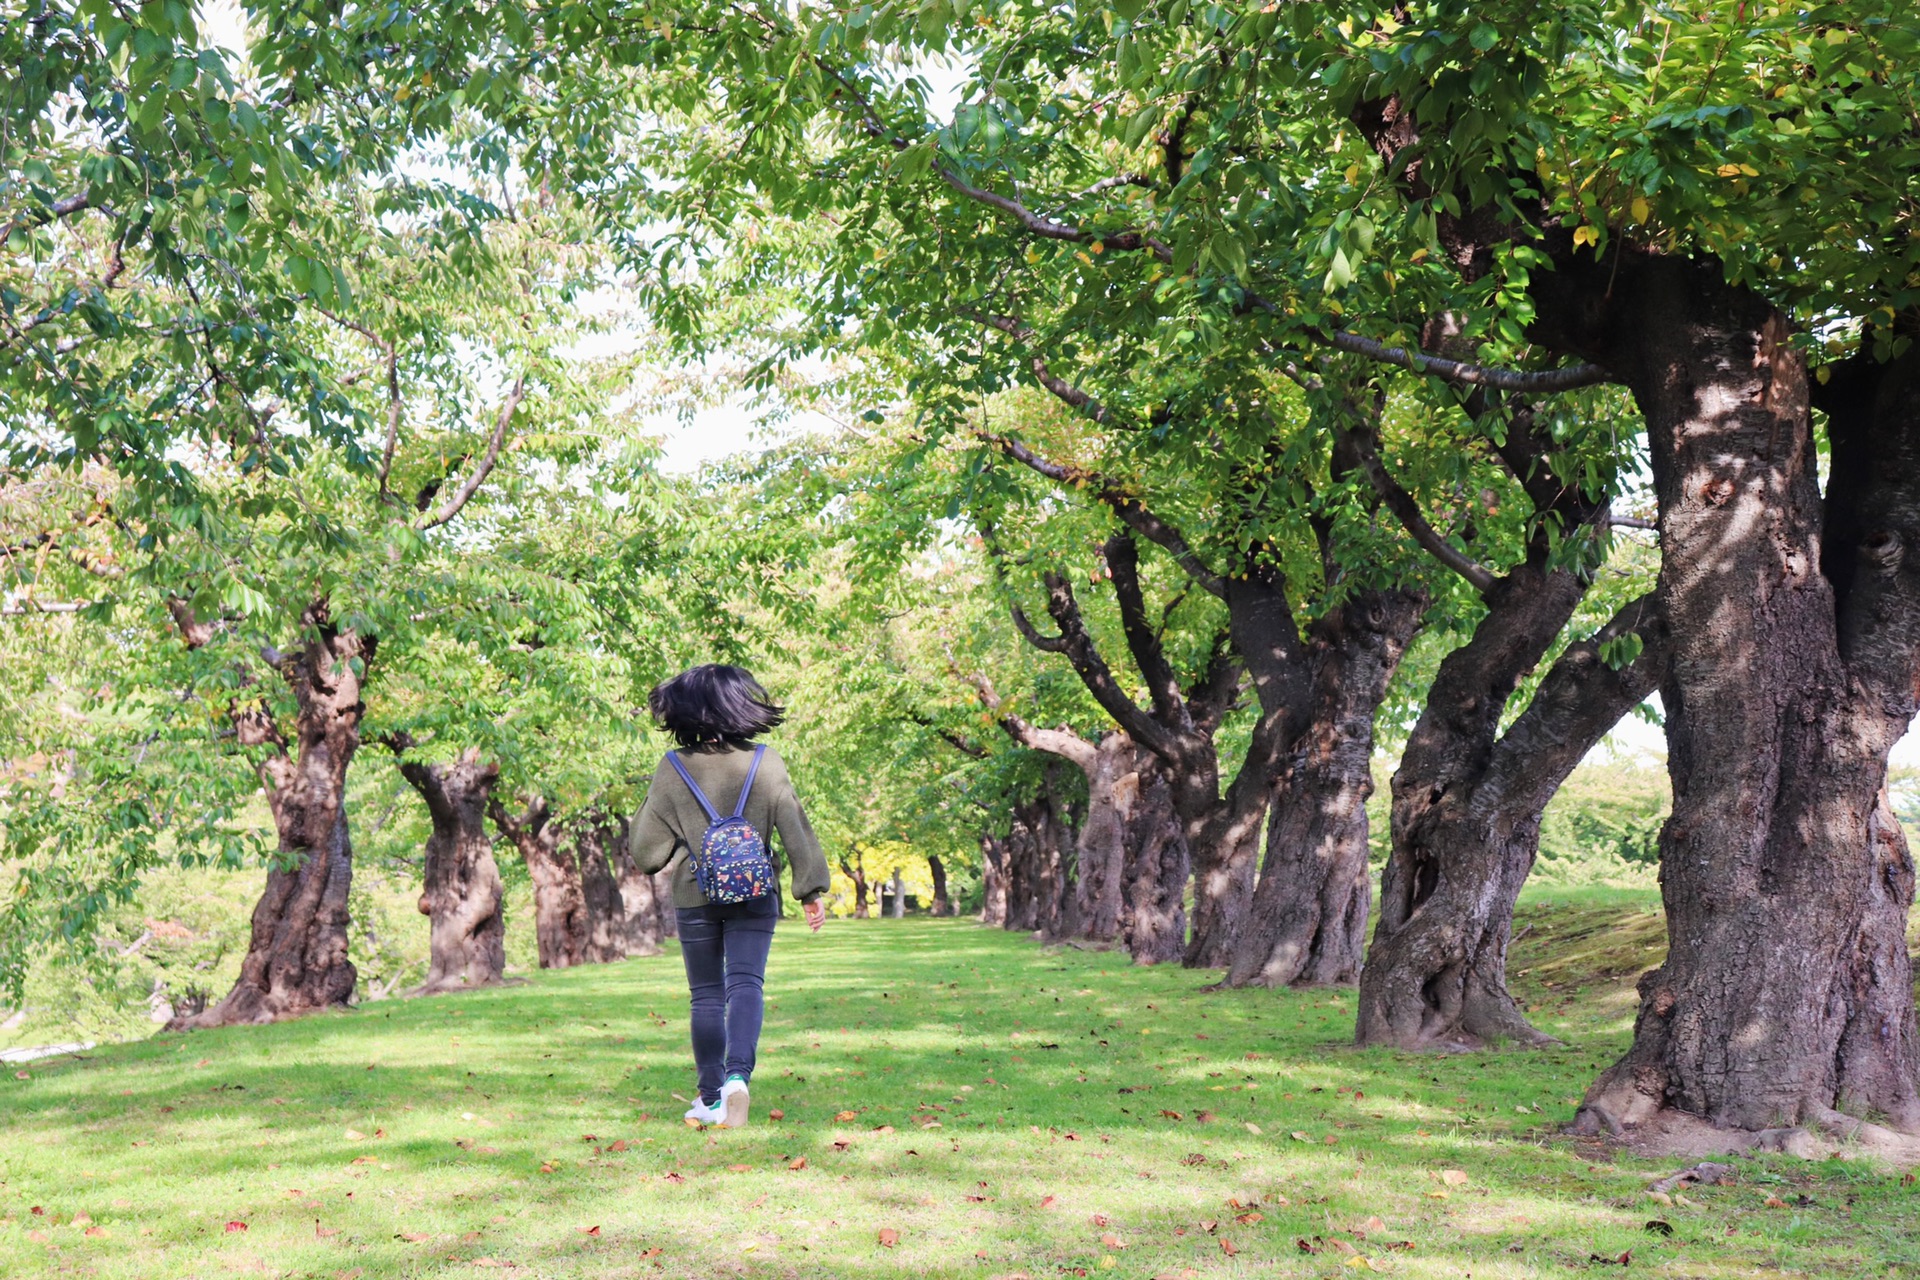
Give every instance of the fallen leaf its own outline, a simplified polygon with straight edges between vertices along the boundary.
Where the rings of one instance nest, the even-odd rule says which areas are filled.
[[[1056,1201],[1056,1197],[1052,1195],[1046,1195],[1041,1199],[1039,1207],[1043,1209],[1052,1206]]]
[[[203,1058],[196,1063],[196,1067],[203,1067],[211,1065],[212,1060]]]
[[[802,1156],[796,1158],[789,1162],[788,1169],[794,1171],[804,1170],[808,1163],[806,1157]]]
[[[850,1143],[845,1140],[836,1140],[831,1145],[833,1151],[843,1153],[850,1149]]]
[[[849,1122],[857,1118],[857,1112],[850,1110],[843,1110],[834,1117],[837,1122]]]
[[[670,1183],[679,1184],[686,1182],[684,1176],[675,1171],[670,1171],[662,1175],[662,1180]]]
[[[1449,1186],[1465,1186],[1469,1181],[1469,1176],[1463,1171],[1455,1169],[1447,1169],[1440,1172],[1439,1176],[1442,1182]]]
[[[1603,1265],[1615,1265],[1623,1267],[1630,1266],[1632,1255],[1630,1250],[1615,1257],[1591,1254],[1588,1261],[1601,1263]]]
[[[1768,1196],[1764,1202],[1764,1207],[1769,1208],[1784,1208],[1788,1207],[1785,1201],[1775,1196]]]
[[[1256,1211],[1251,1211],[1237,1215],[1234,1220],[1241,1225],[1252,1225],[1264,1220],[1264,1215]]]
[[[366,1135],[356,1130],[350,1128],[345,1131],[344,1136],[346,1140],[353,1141],[358,1141],[366,1139]]]
[[[230,1220],[225,1225],[226,1233],[246,1232],[249,1228],[246,1222],[238,1220]]]
[[[1212,1123],[1216,1118],[1216,1114],[1208,1110],[1202,1110],[1195,1113],[1195,1120],[1200,1123]]]
[[[409,1232],[396,1233],[396,1237],[410,1243],[423,1243],[428,1241],[432,1238],[430,1234]]]
[[[880,1246],[887,1248],[894,1248],[899,1243],[899,1234],[894,1228],[883,1228],[879,1230],[877,1239]]]
[[[1303,1142],[1311,1142],[1312,1140],[1309,1134],[1303,1131],[1292,1131],[1290,1135],[1293,1140]]]
[[[31,1207],[30,1212],[32,1216],[45,1216],[45,1209],[41,1206],[36,1205]]]
[[[1109,1225],[1111,1220],[1108,1214],[1102,1213],[1096,1213],[1090,1216],[1090,1223],[1097,1227],[1105,1227]]]
[[[1118,1250],[1127,1248],[1126,1243],[1116,1235],[1112,1233],[1104,1233],[1101,1237],[1101,1242],[1106,1248]]]
[[[1260,1126],[1252,1122],[1246,1122],[1245,1127],[1248,1132],[1257,1136],[1261,1135],[1263,1131]]]
[[[891,1134],[895,1132],[894,1126],[889,1125],[883,1125],[873,1129],[872,1132],[876,1134],[885,1135]]]
[[[1296,1248],[1301,1252],[1311,1254],[1319,1254],[1325,1246],[1318,1236],[1313,1241],[1303,1238],[1296,1238]]]
[[[1665,1205],[1672,1205],[1674,1202],[1672,1196],[1664,1192],[1649,1190],[1647,1195],[1658,1203]]]
[[[30,1241],[36,1243],[47,1243],[50,1237],[43,1231],[36,1229],[26,1232],[26,1238]]]
[[[341,1229],[337,1228],[323,1228],[316,1219],[315,1228],[316,1238],[325,1239],[340,1234]],[[476,1237],[478,1233],[474,1233]]]
[[[1199,1221],[1198,1226],[1202,1231],[1210,1234],[1214,1232],[1218,1225],[1217,1221],[1210,1219],[1204,1219]]]
[[[1442,1190],[1431,1190],[1424,1193],[1426,1198],[1430,1198],[1444,1200],[1449,1198],[1449,1193]]]
[[[1386,1230],[1386,1223],[1376,1215],[1368,1217],[1355,1231],[1362,1231],[1370,1233],[1378,1233]]]
[[[539,1168],[538,1172],[542,1174],[549,1175],[556,1172],[556,1166],[551,1163],[542,1163]]]
[[[770,1120],[777,1121],[782,1121],[785,1117],[785,1112],[781,1109],[772,1109],[767,1113]]]
[[[1237,1248],[1230,1240],[1223,1238],[1219,1240],[1219,1245],[1222,1252],[1230,1257],[1236,1255],[1239,1251]]]
[[[729,1170],[733,1172],[740,1173],[751,1171],[752,1166],[747,1164],[734,1164],[729,1166]]]
[[[100,1237],[108,1234],[105,1228],[96,1225],[87,1227],[84,1232],[84,1235],[90,1237]]]
[[[1358,1255],[1358,1250],[1351,1242],[1339,1237],[1330,1237],[1327,1243],[1333,1247],[1336,1252],[1349,1257]]]
[[[32,1077],[30,1072],[25,1070],[20,1070],[15,1072],[15,1078],[22,1080],[30,1080]]]
[[[600,1237],[602,1233],[601,1225],[597,1225],[582,1229],[584,1235],[594,1237]]]

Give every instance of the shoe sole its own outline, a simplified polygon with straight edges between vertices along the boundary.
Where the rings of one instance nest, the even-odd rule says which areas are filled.
[[[728,1095],[724,1101],[724,1116],[722,1123],[724,1127],[745,1127],[748,1122],[750,1100],[748,1091],[743,1089]]]

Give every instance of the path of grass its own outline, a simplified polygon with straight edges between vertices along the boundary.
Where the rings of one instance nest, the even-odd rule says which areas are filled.
[[[1920,1275],[1914,1189],[1858,1165],[1744,1161],[1740,1185],[1689,1192],[1692,1204],[1656,1205],[1642,1190],[1652,1170],[1551,1136],[1587,1079],[1625,1041],[1636,926],[1587,900],[1534,909],[1513,961],[1523,992],[1570,1048],[1446,1058],[1352,1052],[1350,993],[1197,993],[1200,974],[1132,969],[1114,955],[1039,952],[1030,942],[960,922],[838,922],[817,939],[783,925],[751,1130],[695,1133],[678,1121],[689,1076],[676,957],[542,975],[527,986],[421,1001],[391,1001],[294,1024],[167,1037],[32,1066],[29,1079],[0,1078],[0,1275],[127,1278],[257,1275],[361,1280],[502,1272],[520,1277],[751,1276],[1348,1276],[1384,1270],[1411,1277],[1555,1277],[1630,1253],[1633,1275]]]

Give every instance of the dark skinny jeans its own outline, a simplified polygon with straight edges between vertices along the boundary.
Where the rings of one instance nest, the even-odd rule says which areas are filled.
[[[764,1011],[764,976],[780,905],[776,893],[738,903],[676,910],[680,944],[690,990],[691,1035],[700,1098],[709,1105],[716,1100],[728,1075],[751,1078]]]

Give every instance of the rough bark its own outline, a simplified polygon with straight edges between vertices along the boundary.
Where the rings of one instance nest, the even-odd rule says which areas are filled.
[[[864,868],[862,855],[856,847],[851,857],[841,859],[839,865],[841,871],[853,884],[855,896],[853,919],[870,919],[869,887]]]
[[[629,958],[657,955],[662,951],[662,940],[672,935],[667,926],[674,919],[670,887],[654,875],[641,872],[633,861],[628,843],[626,824],[615,822],[603,838],[609,861],[616,878],[621,911],[617,929],[621,951]]]
[[[234,710],[233,719],[241,745],[265,751],[258,768],[278,834],[278,855],[252,916],[248,949],[235,987],[216,1005],[169,1025],[181,1028],[267,1022],[349,1003],[357,974],[348,957],[348,903],[352,865],[345,801],[346,773],[360,742],[362,680],[375,652],[375,638],[336,628],[326,601],[321,599],[302,614],[305,643],[295,653],[266,655],[294,695],[296,712],[292,735],[284,735],[263,705]],[[196,633],[183,629],[191,645]]]
[[[619,823],[600,810],[590,810],[566,823],[578,871],[587,920],[587,936],[582,953],[584,963],[608,963],[625,957],[623,940],[626,929],[626,911],[614,873],[612,852],[616,842],[623,846],[625,837]]]
[[[1629,253],[1608,293],[1601,269],[1564,250],[1562,269],[1540,284],[1543,336],[1568,349],[1588,351],[1627,381],[1647,421],[1663,550],[1661,589],[1675,642],[1664,686],[1674,811],[1662,834],[1662,887],[1670,940],[1666,962],[1643,980],[1633,1047],[1590,1088],[1576,1124],[1678,1145],[1712,1134],[1732,1143],[1787,1126],[1846,1127],[1849,1112],[1910,1133],[1920,1129],[1915,1028],[1904,925],[1912,893],[1911,860],[1883,802],[1887,754],[1914,714],[1920,577],[1903,552],[1920,538],[1920,411],[1911,354],[1834,408],[1835,481],[1824,507],[1818,490],[1807,372],[1785,316],[1752,293],[1725,283],[1718,266]]]
[[[489,800],[489,813],[498,828],[520,852],[533,883],[538,961],[541,968],[566,968],[587,962],[591,929],[580,870],[544,798],[534,797],[518,817],[512,816],[495,796]]]
[[[1381,914],[1361,979],[1356,1039],[1361,1045],[1458,1049],[1501,1043],[1540,1044],[1550,1040],[1531,1026],[1505,986],[1505,962],[1515,902],[1537,855],[1543,810],[1567,775],[1617,721],[1654,691],[1665,671],[1670,643],[1653,597],[1630,602],[1596,635],[1568,647],[1512,727],[1495,741],[1499,717],[1514,689],[1570,616],[1583,588],[1565,573],[1514,572],[1470,641],[1445,659],[1394,779],[1393,848],[1382,881]],[[1642,651],[1619,671],[1599,658],[1602,644],[1631,632],[1641,636]]]
[[[931,915],[938,917],[949,917],[955,914],[953,905],[949,895],[946,871],[942,860],[936,855],[929,854],[927,858],[932,885],[932,899],[929,910]]]
[[[453,762],[433,765],[401,759],[399,772],[427,804],[433,828],[425,849],[424,885],[417,909],[430,920],[430,955],[428,976],[414,994],[431,994],[498,983],[505,972],[503,888],[486,825],[486,805],[499,774],[497,765],[479,760],[478,750],[469,750]]]
[[[1187,940],[1186,889],[1191,867],[1183,827],[1174,809],[1169,785],[1157,769],[1149,769],[1144,772],[1139,798],[1128,824],[1123,884],[1122,942],[1136,964],[1180,963],[1185,953]]]
[[[892,873],[890,890],[888,896],[890,900],[887,904],[889,917],[896,919],[903,919],[905,914],[905,898],[903,878],[901,871],[897,869]]]
[[[982,876],[982,899],[981,924],[991,927],[1006,927],[1008,907],[1007,853],[1004,841],[990,832],[984,831],[980,835]]]
[[[1272,805],[1264,865],[1225,980],[1227,986],[1345,984],[1357,980],[1365,945],[1370,889],[1366,801],[1372,792],[1371,763],[1375,714],[1425,609],[1424,597],[1405,592],[1365,592],[1314,624],[1309,661],[1316,669],[1310,713],[1292,751]]]
[[[1007,908],[1003,927],[1013,932],[1031,932],[1036,929],[1039,916],[1038,875],[1040,828],[1043,824],[1044,801],[1031,800],[1015,804],[1005,844],[1007,860]]]

